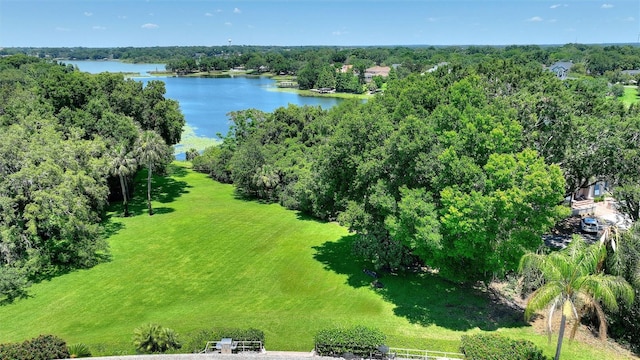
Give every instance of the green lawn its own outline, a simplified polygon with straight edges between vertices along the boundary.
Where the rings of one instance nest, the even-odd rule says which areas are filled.
[[[630,105],[635,103],[639,101],[638,92],[638,87],[636,86],[625,86],[624,89],[624,95],[620,98],[623,103],[627,106],[631,106]]]
[[[267,350],[311,351],[316,330],[333,326],[362,324],[378,328],[387,334],[389,346],[457,352],[461,334],[483,330],[496,331],[513,337],[531,339],[551,356],[555,347],[521,321],[523,314],[506,306],[493,303],[479,290],[457,286],[428,274],[404,276],[385,275],[381,280],[386,287],[379,290],[370,286],[371,279],[362,270],[364,266],[349,255],[353,238],[338,224],[319,222],[276,205],[236,199],[232,186],[216,183],[203,175],[189,171],[182,162],[171,167],[171,177],[155,180],[154,201],[155,216],[147,216],[143,196],[144,182],[137,183],[138,196],[133,201],[133,217],[119,218],[120,207],[105,224],[111,249],[111,259],[91,269],[77,271],[34,285],[30,290],[31,297],[0,308],[0,343],[18,341],[48,333],[61,337],[71,344],[81,342],[87,344],[95,355],[111,355],[135,352],[131,342],[134,328],[152,321],[174,329],[184,338],[200,329],[215,327],[254,327],[265,331]],[[576,359],[615,358],[606,345],[599,349],[575,342],[565,342],[564,358]]]

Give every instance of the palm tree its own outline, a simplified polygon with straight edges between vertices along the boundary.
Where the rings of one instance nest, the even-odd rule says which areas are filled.
[[[525,311],[525,319],[528,320],[537,311],[548,308],[548,320],[547,329],[550,340],[551,334],[551,323],[554,310],[558,308],[562,309],[562,313],[555,359],[559,360],[567,315],[575,320],[571,336],[573,340],[579,319],[578,306],[583,305],[594,309],[600,323],[600,336],[602,340],[606,339],[606,319],[601,304],[610,309],[617,310],[617,299],[620,298],[632,304],[634,295],[633,289],[623,278],[601,273],[598,267],[602,260],[606,255],[605,247],[598,245],[588,246],[581,238],[576,236],[567,248],[546,255],[530,253],[523,256],[519,268],[520,273],[538,272],[544,280],[543,285],[533,292],[528,301]]]
[[[121,145],[122,146],[117,147],[112,156],[111,169],[111,175],[119,177],[123,198],[124,216],[129,217],[128,202],[128,191],[126,177],[134,173],[137,168],[137,163],[132,153],[127,151],[126,147]]]
[[[147,168],[147,200],[149,215],[153,215],[153,211],[151,203],[151,182],[153,169],[166,165],[170,160],[171,153],[169,148],[159,134],[154,131],[146,130],[140,134],[137,144],[136,153],[139,162]]]

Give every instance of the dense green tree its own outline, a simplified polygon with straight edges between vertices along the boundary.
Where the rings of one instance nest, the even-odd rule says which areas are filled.
[[[309,89],[315,88],[319,73],[319,69],[323,67],[316,61],[308,62],[297,74],[297,81],[300,89],[304,90]]]
[[[185,153],[185,157],[187,161],[193,161],[196,157],[200,155],[197,149],[193,148],[191,148]]]
[[[317,80],[315,86],[318,88],[324,88],[335,89],[336,85],[335,73],[336,75],[335,69],[331,66],[328,65],[323,67],[319,71]]]
[[[238,191],[244,195],[252,197],[258,195],[258,186],[256,180],[259,173],[265,163],[264,156],[262,152],[260,144],[255,140],[251,139],[238,146],[231,159],[230,164],[232,171],[232,178],[233,182],[236,186]],[[266,176],[271,178],[271,175]]]

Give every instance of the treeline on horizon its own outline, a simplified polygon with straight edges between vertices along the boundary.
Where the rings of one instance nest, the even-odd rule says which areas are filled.
[[[636,44],[586,44],[571,43],[562,45],[459,46],[371,46],[367,47],[331,46],[252,46],[248,45],[206,46],[126,47],[103,48],[67,47],[50,48],[46,47],[17,47],[0,49],[0,57],[20,53],[47,59],[64,60],[103,60],[107,59],[138,63],[166,63],[169,71],[184,72],[226,70],[236,67],[243,66],[248,69],[257,69],[262,65],[272,72],[296,74],[312,61],[324,64],[346,64],[383,65],[390,66],[396,64],[406,73],[423,72],[442,62],[465,66],[484,62],[486,57],[508,59],[521,64],[534,61],[544,65],[550,65],[558,61],[571,61],[579,66],[578,71],[594,75],[605,75],[615,80],[616,74],[623,70],[640,69],[640,47]]]

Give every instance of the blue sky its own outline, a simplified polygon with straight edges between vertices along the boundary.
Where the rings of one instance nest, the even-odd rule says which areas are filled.
[[[548,1],[544,0],[473,0],[188,0],[180,1],[158,0],[0,0],[0,47],[32,46],[37,47],[102,47],[192,45],[214,46],[227,44],[229,40],[235,45],[268,45],[287,46],[310,45],[365,46],[374,45],[487,45],[593,43],[635,43],[640,41],[640,0],[581,0]]]

